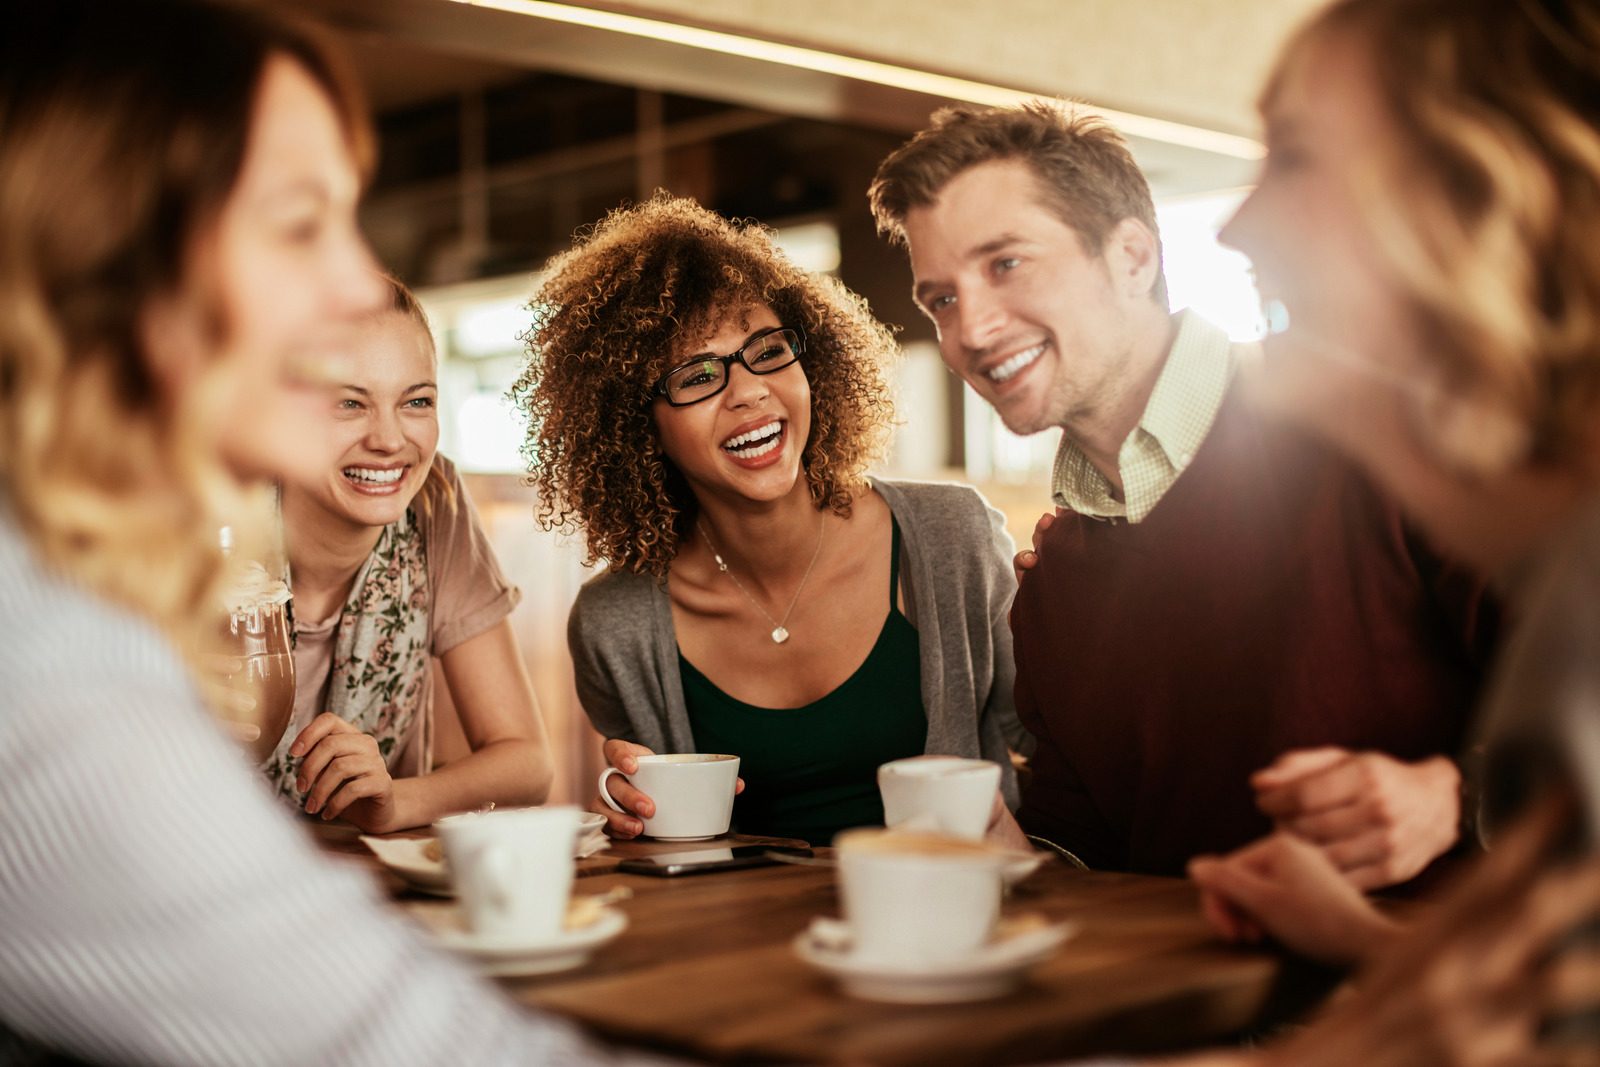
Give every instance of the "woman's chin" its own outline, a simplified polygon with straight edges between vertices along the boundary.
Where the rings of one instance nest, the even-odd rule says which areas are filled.
[[[402,517],[417,493],[403,490],[385,494],[375,494],[358,489],[344,482],[338,495],[336,511],[345,521],[358,525],[372,527],[386,526]]]
[[[770,503],[781,500],[797,492],[804,482],[803,473],[797,462],[776,464],[758,471],[740,472],[744,475],[730,480],[735,491],[755,502]]]

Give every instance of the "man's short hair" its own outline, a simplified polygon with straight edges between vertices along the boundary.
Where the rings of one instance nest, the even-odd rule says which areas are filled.
[[[1111,230],[1125,218],[1134,218],[1146,225],[1161,246],[1151,193],[1122,136],[1100,117],[1078,113],[1061,102],[1038,100],[1012,107],[994,108],[955,106],[934,113],[931,124],[884,160],[867,192],[879,233],[898,245],[906,245],[905,220],[910,209],[929,205],[952,179],[973,166],[992,161],[1017,160],[1028,164],[1037,178],[1047,205],[1079,235],[1087,252],[1099,255]],[[1167,296],[1165,276],[1159,272],[1151,296],[1165,307]]]

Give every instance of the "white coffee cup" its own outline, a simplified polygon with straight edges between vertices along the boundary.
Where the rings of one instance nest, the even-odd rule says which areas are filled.
[[[992,761],[948,756],[919,756],[885,763],[878,768],[877,778],[884,806],[886,826],[940,832],[972,840],[981,840],[987,828],[1000,780],[1000,766]]]
[[[736,755],[686,753],[638,756],[638,769],[630,775],[610,766],[599,777],[598,787],[601,798],[615,811],[630,814],[613,800],[607,789],[607,782],[612,775],[619,775],[654,801],[655,815],[643,820],[645,835],[661,840],[704,840],[726,833],[729,829],[740,760]]]
[[[999,915],[1004,854],[982,843],[934,833],[861,829],[844,832],[834,841],[839,857],[840,886],[844,916],[851,929],[855,954],[860,960],[905,966],[962,959],[989,941]]]
[[[574,875],[573,844],[579,827],[580,809],[569,805],[535,808],[505,809],[446,817],[436,822],[458,899],[469,928],[478,935],[520,943],[535,943],[555,938],[562,930]]]

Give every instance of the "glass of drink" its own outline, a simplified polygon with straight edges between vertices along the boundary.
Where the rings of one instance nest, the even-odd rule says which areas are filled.
[[[291,594],[285,581],[271,577],[259,563],[229,559],[222,616],[208,651],[215,687],[214,700],[218,713],[245,744],[258,764],[270,758],[291,719],[294,703],[295,683],[287,606]]]

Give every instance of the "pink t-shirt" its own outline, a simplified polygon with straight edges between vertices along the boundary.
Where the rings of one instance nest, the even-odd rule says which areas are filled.
[[[396,747],[387,760],[391,772],[404,777],[431,771],[433,730],[431,673],[433,660],[495,625],[516,607],[521,592],[505,578],[453,462],[436,453],[434,464],[451,490],[448,494],[438,492],[431,480],[421,492],[433,506],[417,511],[426,550],[428,580],[432,600],[430,677],[424,682],[422,710],[403,743]],[[288,729],[293,734],[304,728],[324,709],[331,675],[334,641],[342,610],[323,620],[309,620],[296,615],[294,661],[296,681],[295,715]]]

